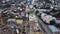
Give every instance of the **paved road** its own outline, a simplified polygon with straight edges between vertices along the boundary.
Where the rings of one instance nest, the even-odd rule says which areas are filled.
[[[42,20],[37,17],[38,18],[38,22],[41,28],[45,33],[46,31],[46,34],[54,34],[46,24],[44,24]]]

